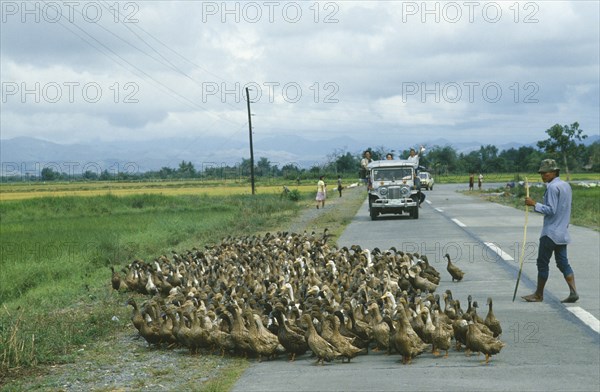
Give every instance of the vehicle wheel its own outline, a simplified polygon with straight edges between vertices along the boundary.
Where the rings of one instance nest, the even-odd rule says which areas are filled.
[[[376,209],[374,208],[370,208],[370,214],[371,220],[376,220],[378,216],[378,213]]]
[[[410,217],[413,219],[418,219],[419,217],[419,208],[418,206],[414,208],[413,208],[411,212],[410,213]]]
[[[429,189],[429,190],[433,190],[433,185],[431,185]]]

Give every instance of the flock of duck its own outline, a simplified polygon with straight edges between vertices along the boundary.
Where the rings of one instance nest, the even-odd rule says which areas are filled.
[[[148,299],[139,305],[130,297],[133,324],[148,344],[163,347],[187,347],[194,353],[205,351],[256,356],[259,361],[287,353],[291,361],[311,350],[318,363],[340,359],[349,361],[357,355],[379,350],[401,355],[403,364],[407,364],[420,354],[430,350],[436,357],[442,350],[447,358],[450,347],[470,353],[484,353],[486,365],[491,356],[500,352],[505,343],[499,340],[502,329],[492,310],[492,298],[487,299],[488,313],[484,320],[477,314],[478,304],[468,296],[468,309],[462,310],[459,299],[454,299],[450,290],[437,294],[441,274],[427,261],[427,256],[395,250],[363,249],[358,245],[338,248],[327,243],[328,235],[326,231],[322,234],[299,234],[283,232],[239,238],[227,237],[217,245],[161,256],[150,262],[135,260],[119,273],[113,269],[112,285],[115,290],[136,292],[148,295]],[[446,255],[448,272],[453,281],[460,281],[464,274]]]

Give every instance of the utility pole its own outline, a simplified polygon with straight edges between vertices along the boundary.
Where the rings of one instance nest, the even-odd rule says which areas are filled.
[[[252,132],[251,113],[250,108],[249,89],[247,86],[245,89],[246,93],[247,103],[248,118],[249,128],[249,133],[250,155],[250,167],[251,183],[252,195],[256,194],[255,193],[255,189],[254,166],[254,160],[253,147]]]

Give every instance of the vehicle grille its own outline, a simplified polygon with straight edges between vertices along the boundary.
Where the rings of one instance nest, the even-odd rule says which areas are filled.
[[[401,197],[401,187],[389,187],[388,190],[387,198],[390,199],[400,199]]]

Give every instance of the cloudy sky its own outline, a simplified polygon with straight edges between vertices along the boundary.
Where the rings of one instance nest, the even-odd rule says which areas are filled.
[[[556,123],[569,124],[578,121],[588,135],[599,134],[599,1],[470,2],[354,1],[239,2],[235,1],[70,1],[1,1],[1,53],[2,106],[1,139],[29,136],[60,143],[84,143],[119,140],[147,140],[166,137],[210,138],[216,136],[237,140],[248,137],[245,87],[249,87],[255,135],[299,135],[309,139],[352,138],[357,140],[406,141],[412,143],[443,138],[454,142],[477,141],[482,143],[531,142],[545,138],[545,130]]]

